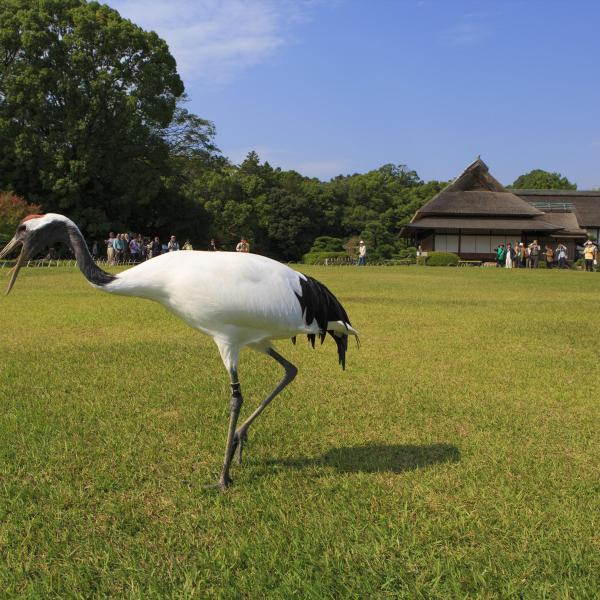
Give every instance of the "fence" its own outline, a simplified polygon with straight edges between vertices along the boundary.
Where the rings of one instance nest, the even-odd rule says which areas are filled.
[[[22,266],[33,268],[65,267],[73,267],[77,264],[75,259],[35,259],[27,261],[28,262]],[[130,260],[112,264],[106,259],[100,259],[95,261],[96,264],[100,266],[132,266],[139,263]],[[0,268],[11,268],[16,264],[16,260],[4,260],[0,262]]]

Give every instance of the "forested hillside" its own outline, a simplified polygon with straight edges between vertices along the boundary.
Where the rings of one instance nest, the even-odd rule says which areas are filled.
[[[438,182],[425,183],[405,166],[386,165],[370,173],[336,177],[327,183],[262,163],[253,151],[241,165],[234,165],[216,149],[214,124],[185,110],[185,90],[168,47],[155,33],[145,31],[106,5],[82,0],[47,0],[35,4],[25,0],[6,0],[0,5],[0,190],[10,192],[47,211],[62,212],[75,220],[89,239],[101,239],[110,229],[190,238],[196,247],[203,247],[212,236],[222,248],[231,248],[244,234],[254,250],[283,260],[296,260],[309,250],[316,236],[329,236],[343,240],[359,235],[367,239],[372,255],[390,256],[399,245],[398,230],[415,209],[441,188]]]

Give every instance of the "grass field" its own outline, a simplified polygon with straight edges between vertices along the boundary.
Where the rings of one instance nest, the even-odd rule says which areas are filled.
[[[233,468],[234,486],[225,493],[204,490],[203,485],[217,480],[228,419],[229,381],[212,342],[151,302],[106,295],[92,290],[74,268],[24,269],[10,297],[0,299],[0,592],[1,598],[317,598],[593,598],[600,590],[600,507],[599,374],[598,363],[600,275],[577,272],[515,271],[476,269],[311,267],[304,270],[326,283],[345,305],[362,338],[361,349],[349,348],[347,372],[340,371],[332,341],[313,351],[305,341],[279,343],[278,349],[300,368],[299,376],[251,429],[243,466]],[[275,362],[249,351],[242,355],[240,374],[245,400],[242,416],[260,401],[281,375]]]

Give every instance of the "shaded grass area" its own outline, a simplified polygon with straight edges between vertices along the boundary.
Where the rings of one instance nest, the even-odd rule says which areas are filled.
[[[469,269],[309,267],[305,271],[323,281],[341,299],[362,336],[361,349],[349,348],[347,372],[341,372],[331,340],[313,352],[306,343],[281,342],[277,348],[301,369],[297,378],[251,430],[243,467],[233,468],[234,487],[223,495],[203,489],[219,475],[228,416],[228,379],[212,342],[150,302],[95,293],[74,269],[24,270],[11,296],[0,301],[0,587],[5,597],[248,598],[327,598],[348,597],[411,598],[593,598],[600,587],[600,443],[598,439],[598,350],[600,278],[591,273]],[[240,371],[246,414],[269,392],[281,374],[273,361],[249,351],[243,354]]]

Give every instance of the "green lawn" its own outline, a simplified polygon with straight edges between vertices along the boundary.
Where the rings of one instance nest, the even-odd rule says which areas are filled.
[[[592,598],[600,588],[600,436],[598,363],[600,275],[577,272],[512,271],[489,269],[311,267],[304,270],[327,284],[343,302],[362,338],[360,350],[351,344],[345,373],[338,368],[334,343],[329,340],[313,351],[305,340],[279,343],[278,349],[301,369],[298,376],[251,430],[243,467],[233,468],[234,486],[224,494],[202,488],[219,474],[228,418],[229,382],[213,342],[150,302],[94,292],[74,268],[24,269],[10,297],[0,299],[0,591],[1,598],[400,598]],[[240,375],[245,398],[242,416],[260,401],[281,376],[277,364],[247,350],[242,356]]]

